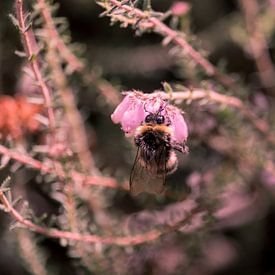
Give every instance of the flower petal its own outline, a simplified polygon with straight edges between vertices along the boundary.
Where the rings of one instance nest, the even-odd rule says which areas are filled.
[[[122,101],[117,107],[113,113],[112,112],[111,118],[114,123],[120,123],[126,111],[130,108],[133,103],[133,102],[130,95],[126,95]]]
[[[138,127],[141,125],[145,118],[145,113],[143,103],[140,101],[139,101],[129,110],[128,110],[125,112],[121,121],[122,128],[124,132],[129,133],[133,133],[137,127]]]
[[[188,130],[187,125],[180,111],[178,110],[177,109],[172,118],[171,116],[171,126],[173,130],[174,136],[175,141],[179,143],[185,142],[188,136]]]

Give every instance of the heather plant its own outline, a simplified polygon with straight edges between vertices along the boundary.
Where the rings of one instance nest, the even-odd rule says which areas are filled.
[[[108,41],[110,50],[86,38],[77,44],[70,34],[68,20],[60,16],[57,1],[36,0],[32,1],[15,0],[9,18],[3,28],[13,28],[20,40],[13,57],[21,61],[18,73],[12,61],[0,71],[0,87],[3,91],[0,96],[0,139],[1,171],[0,207],[7,215],[1,216],[3,247],[8,247],[0,252],[4,274],[219,274],[273,274],[275,267],[266,257],[275,248],[266,244],[274,242],[273,227],[275,170],[274,165],[274,95],[275,91],[274,48],[274,1],[240,0],[235,5],[232,14],[225,16],[202,34],[193,29],[194,8],[204,3],[177,1],[122,0],[78,1],[61,2],[61,12],[68,5],[84,16],[91,4],[100,34],[108,39],[113,27],[131,32],[126,38],[111,36],[120,43],[125,39],[130,44],[144,38],[144,45],[123,49],[116,47],[114,41]],[[165,187],[158,192],[131,192],[129,182],[136,155],[135,136],[140,126],[145,125],[147,115],[162,116],[169,131],[169,140],[173,145],[173,157],[177,159],[177,168],[171,174],[163,172]],[[232,70],[217,53],[224,38],[234,42],[253,62],[245,78],[240,70]],[[4,76],[17,72],[16,81],[6,81]],[[242,63],[239,53],[233,53],[233,61]],[[174,72],[173,78],[161,73],[164,69]],[[142,184],[150,184],[152,178],[149,174]],[[4,87],[12,87],[14,92],[5,92]],[[150,78],[155,79],[154,87],[148,82]],[[109,24],[101,28],[102,19]],[[0,64],[6,63],[0,53]],[[227,49],[221,52],[226,56]]]

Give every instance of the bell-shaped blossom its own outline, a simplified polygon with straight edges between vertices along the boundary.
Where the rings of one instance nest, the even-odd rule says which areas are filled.
[[[164,92],[157,91],[151,94],[145,94],[136,90],[131,92],[124,92],[125,97],[121,103],[117,107],[111,116],[113,123],[120,123],[123,131],[127,134],[133,134],[138,127],[144,123],[145,117],[149,114],[160,114],[165,117],[165,121],[167,125],[171,129],[172,133],[172,138],[174,142],[181,144],[186,141],[188,135],[188,131],[187,126],[180,109],[174,106],[167,103],[167,96]]]
[[[126,95],[123,100],[117,107],[111,116],[111,118],[114,123],[118,123],[122,121],[121,120],[124,114],[131,106],[133,102],[130,95]]]
[[[188,134],[188,130],[187,125],[180,110],[179,109],[174,107],[173,113],[169,116],[171,123],[171,127],[173,131],[173,135],[174,140],[178,143],[181,143],[187,140]]]
[[[129,134],[133,133],[136,129],[138,127],[142,124],[145,118],[145,114],[143,102],[141,101],[137,101],[131,105],[123,115],[121,122],[122,129],[125,133],[129,133]]]

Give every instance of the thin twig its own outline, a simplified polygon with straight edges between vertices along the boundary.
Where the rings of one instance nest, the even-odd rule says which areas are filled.
[[[109,0],[108,2],[114,6],[123,10],[128,13],[137,20],[127,22],[130,24],[134,25],[138,22],[142,23],[142,27],[146,28],[145,24],[141,21],[143,20],[149,24],[147,28],[156,32],[167,38],[172,42],[177,45],[181,47],[186,55],[190,56],[193,61],[197,64],[201,66],[208,75],[214,77],[219,81],[225,86],[229,88],[235,88],[235,80],[228,76],[222,73],[212,64],[206,59],[187,42],[182,35],[176,31],[170,28],[162,22],[162,21],[155,17],[151,16],[149,12],[145,12],[132,6],[123,3],[116,0]]]
[[[50,40],[50,36],[47,36],[48,46],[47,60],[51,70],[52,79],[61,98],[65,111],[68,122],[70,126],[71,134],[71,140],[76,152],[82,168],[87,172],[91,171],[92,173],[97,174],[97,168],[96,168],[89,148],[88,141],[84,125],[80,114],[77,109],[76,104],[76,100],[73,94],[73,92],[67,84],[66,78],[59,62],[57,53],[55,50],[55,45]]]
[[[211,90],[196,89],[194,90],[190,90],[182,92],[181,91],[172,93],[171,95],[168,94],[166,95],[167,99],[171,99],[176,100],[178,99],[183,100],[195,100],[206,99],[210,101],[218,103],[226,106],[230,106],[236,108],[240,110],[244,117],[248,119],[258,131],[265,135],[269,142],[275,143],[275,139],[273,135],[269,131],[269,126],[267,122],[257,117],[250,108],[248,108],[238,97],[224,95]]]
[[[88,72],[83,61],[75,55],[65,43],[60,35],[57,30],[51,13],[49,5],[43,0],[37,0],[38,9],[41,11],[41,14],[46,24],[51,37],[51,41],[54,40],[53,44],[55,44],[56,48],[69,67],[69,72],[77,71],[80,72],[86,82],[93,83],[97,87],[99,92],[106,98],[107,103],[113,106],[117,105],[119,102],[119,92],[112,86],[110,82],[97,76],[92,72]]]
[[[36,52],[37,47],[36,43],[31,27],[26,26],[25,18],[23,8],[23,0],[16,0],[16,13],[18,21],[18,25],[21,35],[26,54],[31,68],[34,74],[37,84],[41,91],[44,97],[46,107],[49,121],[49,127],[53,134],[56,125],[54,113],[52,106],[51,93],[48,86],[43,78],[40,68],[37,56],[37,50]]]
[[[256,63],[261,81],[265,88],[270,91],[275,96],[275,70],[272,62],[268,52],[268,44],[263,30],[259,18],[259,8],[257,0],[239,0],[240,8],[241,6],[244,15],[245,23],[248,34],[249,41],[251,53]]]
[[[171,99],[176,100],[194,100],[207,99],[210,101],[240,109],[244,107],[244,105],[242,101],[238,98],[233,96],[229,96],[218,93],[214,91],[201,89],[194,89],[196,90],[180,91],[172,93],[171,98]],[[169,99],[171,95],[167,94],[167,99]]]
[[[59,53],[63,58],[66,62],[70,68],[70,72],[77,71],[82,71],[85,67],[83,62],[73,54],[73,53],[64,42],[63,40],[56,29],[54,21],[51,15],[51,13],[49,7],[45,1],[43,0],[37,0],[38,8],[40,9],[41,13],[42,16],[47,25],[49,33],[50,33],[51,40],[54,40],[54,43]]]
[[[43,173],[50,174],[55,176],[62,180],[66,179],[65,178],[65,173],[61,168],[56,171],[55,166],[51,161],[51,165],[43,163],[31,157],[18,152],[13,151],[9,149],[2,145],[0,145],[0,154],[7,156],[15,160],[24,165],[29,166],[34,169],[38,170]],[[126,185],[120,185],[112,178],[96,176],[89,176],[85,175],[73,170],[71,172],[71,176],[74,181],[83,183],[85,185],[91,185],[104,187],[109,188],[121,188],[127,191]]]
[[[49,18],[44,18],[45,41],[47,48],[46,58],[51,72],[51,77],[56,90],[60,96],[65,112],[66,118],[68,122],[70,131],[68,134],[71,139],[72,146],[78,157],[82,172],[90,174],[94,176],[100,176],[100,172],[96,166],[89,147],[88,139],[82,117],[76,106],[76,99],[71,88],[69,87],[67,79],[62,66],[62,60],[60,59],[59,52],[57,49],[57,41],[51,39],[52,32],[55,27],[51,21],[48,21]],[[70,208],[70,217],[71,221],[77,216],[73,209],[74,199],[73,194],[75,190],[82,199],[89,201],[94,213],[95,220],[97,221],[98,225],[105,225],[104,222],[109,220],[104,207],[105,203],[103,190],[98,189],[94,190],[80,188],[82,189],[77,189],[72,186],[71,192],[66,193],[69,195],[67,202],[71,203]],[[74,220],[75,225],[74,229],[79,226]],[[75,184],[74,180],[73,182],[69,182],[69,184]],[[42,3],[43,1],[38,2]]]
[[[150,231],[143,234],[138,234],[134,236],[111,236],[105,237],[91,234],[87,235],[83,235],[75,232],[62,231],[60,230],[47,228],[40,226],[25,218],[14,208],[5,195],[1,189],[0,192],[0,200],[6,209],[15,220],[21,224],[25,225],[28,229],[41,234],[54,238],[66,239],[84,242],[89,243],[99,243],[113,245],[125,246],[134,245],[138,245],[147,242],[153,241],[157,239],[161,236],[168,233],[176,230],[188,223],[189,223],[194,214],[198,213],[202,209],[199,206],[190,211],[184,219],[175,225],[163,230],[164,231],[154,229]]]
[[[20,251],[20,255],[21,257],[25,262],[29,269],[32,274],[37,275],[45,275],[49,274],[47,271],[45,264],[45,257],[41,252],[36,242],[33,237],[33,233],[22,229],[20,229],[16,234],[17,239]]]
[[[86,135],[85,128],[83,124],[81,116],[78,111],[75,103],[76,101],[74,97],[73,92],[68,86],[67,83],[66,78],[61,67],[55,47],[54,41],[50,41],[50,31],[47,36],[48,50],[48,62],[51,69],[52,77],[54,83],[61,97],[62,102],[64,106],[66,115],[71,128],[72,140],[73,145],[76,149],[77,154],[82,167],[87,172],[91,170],[94,172],[98,169],[95,168],[94,162],[89,149],[88,140]],[[49,28],[46,21],[47,31]]]

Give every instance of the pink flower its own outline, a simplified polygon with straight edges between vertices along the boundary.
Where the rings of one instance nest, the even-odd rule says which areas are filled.
[[[139,101],[137,101],[132,104],[123,115],[121,122],[121,125],[124,132],[129,133],[131,134],[134,130],[142,124],[145,118],[145,114],[143,102]]]
[[[140,100],[137,95],[141,92],[133,91],[135,92],[130,93],[126,93],[126,95],[122,102],[119,104],[111,116],[112,121],[117,124],[118,123],[120,123],[124,132],[128,134],[133,134],[137,127],[141,125],[144,120],[146,115],[145,113],[144,104],[143,100]]]
[[[119,123],[121,120],[125,112],[131,105],[132,104],[131,99],[129,95],[127,95],[123,100],[117,107],[111,116],[112,121],[115,123]]]
[[[175,110],[174,111],[170,117],[171,123],[171,127],[173,130],[175,142],[181,143],[187,140],[188,135],[188,131],[186,123],[179,109],[174,107]]]
[[[167,103],[167,96],[165,93],[157,91],[151,94],[145,94],[136,90],[131,92],[124,92],[125,97],[121,103],[117,107],[111,116],[112,121],[115,123],[120,123],[123,131],[127,134],[134,134],[137,128],[144,123],[145,117],[149,114],[160,114],[164,116],[167,126],[171,128],[173,142],[181,144],[186,141],[188,135],[188,131],[186,123],[182,115],[182,111],[176,107]]]
[[[172,5],[170,9],[173,15],[177,16],[181,16],[189,12],[189,11],[191,7],[189,3],[181,1],[177,1],[179,2],[176,2]]]

